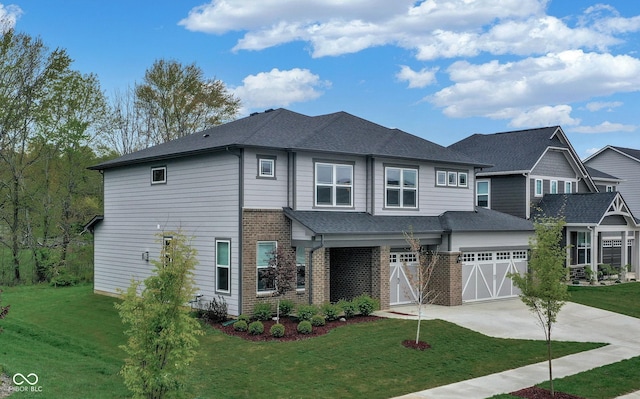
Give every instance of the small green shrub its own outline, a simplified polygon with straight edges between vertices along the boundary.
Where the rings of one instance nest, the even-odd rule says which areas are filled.
[[[248,326],[247,321],[243,320],[237,320],[233,325],[234,330],[244,332],[248,330]]]
[[[260,321],[255,321],[251,323],[250,323],[248,327],[248,330],[251,335],[261,335],[264,331],[264,324]]]
[[[299,305],[297,309],[297,314],[299,319],[301,320],[305,320],[310,321],[313,316],[319,313],[319,310],[317,306],[313,305]]]
[[[74,286],[78,284],[79,278],[71,273],[63,269],[53,274],[51,278],[49,283],[51,286],[58,287]]]
[[[251,317],[249,315],[245,314],[240,314],[237,318],[237,320],[241,321],[242,320],[246,322],[247,324],[251,321]]]
[[[201,318],[207,321],[214,322],[221,322],[227,320],[228,310],[228,306],[223,296],[218,295],[218,299],[214,298],[207,304],[206,308],[201,310],[199,313],[201,314]]]
[[[312,326],[316,326],[316,327],[320,326],[324,326],[326,323],[324,316],[317,314],[319,315],[315,315],[311,318],[311,322]]]
[[[363,295],[358,296],[354,301],[357,305],[360,314],[364,316],[368,316],[375,311],[378,307],[377,301],[366,294],[361,294]]]
[[[270,335],[277,338],[283,337],[285,333],[285,326],[281,324],[278,323],[271,326],[270,331]]]
[[[348,301],[344,299],[343,299],[338,302],[338,306],[341,308],[345,318],[351,318],[355,315],[357,306],[356,305],[353,301]]]
[[[324,303],[321,308],[321,312],[325,317],[328,321],[333,321],[338,319],[340,314],[341,309],[338,305],[329,303]]]
[[[271,319],[273,312],[272,314],[272,309],[271,304],[267,303],[256,303],[254,307],[254,309],[253,314],[256,319],[260,321],[266,321]]]
[[[286,299],[284,299],[280,301],[279,306],[280,315],[285,317],[290,315],[293,311],[295,306],[293,301]]]
[[[299,322],[297,328],[298,333],[303,334],[310,334],[312,331],[312,326],[311,322],[307,320],[302,320],[304,321]]]

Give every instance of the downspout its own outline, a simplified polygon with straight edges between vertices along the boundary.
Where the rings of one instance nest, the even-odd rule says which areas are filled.
[[[242,254],[243,250],[243,214],[242,214],[244,199],[244,149],[240,148],[238,153],[231,152],[227,146],[226,151],[238,157],[239,161],[239,165],[238,170],[239,170],[238,183],[238,246],[237,244],[238,252],[238,306],[239,314],[242,314],[242,306],[243,290],[242,286],[243,258]]]
[[[324,235],[320,235],[320,241],[319,245],[312,247],[309,253],[309,304],[311,305],[313,301],[313,255],[315,251],[319,249],[324,247]],[[313,239],[315,240],[316,235]]]

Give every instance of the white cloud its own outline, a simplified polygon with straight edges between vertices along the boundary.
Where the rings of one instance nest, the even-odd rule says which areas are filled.
[[[289,70],[280,70],[275,68],[268,72],[262,72],[255,75],[249,75],[243,79],[243,85],[232,90],[233,94],[240,98],[245,108],[252,109],[256,108],[285,107],[292,103],[309,101],[319,97],[323,93],[317,89],[330,86],[330,82],[320,80],[319,76],[312,73],[309,70],[296,68]]]
[[[3,32],[7,30],[15,27],[17,21],[23,12],[19,6],[11,4],[7,5],[0,4],[0,32]]]
[[[442,109],[445,115],[452,117],[489,116],[495,117],[500,110],[509,109],[529,109],[547,105],[566,104],[577,101],[584,101],[594,97],[603,97],[614,93],[640,91],[640,60],[626,55],[613,56],[609,54],[585,53],[579,50],[552,53],[542,57],[524,59],[520,61],[503,63],[493,61],[483,64],[472,64],[466,61],[460,61],[453,64],[447,70],[454,84],[439,91],[426,99]]]
[[[557,125],[570,126],[579,124],[580,120],[571,117],[572,107],[567,105],[560,105],[556,106],[542,106],[526,110],[512,109],[508,112],[502,111],[488,116],[497,119],[511,119],[509,125],[517,128],[528,127],[551,126]]]
[[[587,155],[591,155],[594,154],[600,150],[600,148],[595,148],[589,148],[585,150],[585,152]]]
[[[408,81],[408,88],[423,88],[436,82],[435,74],[438,70],[438,67],[429,69],[424,68],[419,71],[413,71],[409,66],[402,65],[400,71],[396,74],[396,78],[401,81]]]
[[[633,132],[639,127],[635,125],[628,125],[617,123],[613,123],[606,121],[598,125],[592,126],[578,126],[570,129],[573,132],[588,134],[601,133],[624,132]]]
[[[590,102],[586,104],[586,107],[589,111],[594,112],[598,111],[602,109],[606,109],[610,111],[614,108],[619,107],[623,105],[623,103],[619,101],[614,101],[612,102]]]

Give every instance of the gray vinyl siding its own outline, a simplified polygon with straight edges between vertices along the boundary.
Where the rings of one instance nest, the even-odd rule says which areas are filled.
[[[576,178],[576,173],[567,159],[567,158],[563,153],[556,151],[547,151],[539,161],[531,172],[531,175],[545,176],[559,180],[563,178]]]
[[[526,178],[523,176],[493,176],[490,185],[491,191],[490,197],[491,201],[490,208],[494,210],[522,218],[526,218],[526,213],[528,205],[526,198]]]
[[[288,207],[287,198],[287,177],[288,170],[287,163],[287,153],[283,152],[255,150],[253,149],[246,149],[244,153],[244,202],[243,206],[249,208],[259,208],[264,209]],[[275,157],[275,179],[257,177],[258,175],[258,155]]]
[[[463,232],[451,234],[451,247],[449,250],[454,252],[473,249],[484,251],[494,251],[510,249],[525,249],[529,247],[529,239],[533,234],[533,232],[495,232]]]
[[[640,163],[634,160],[613,151],[614,150],[607,149],[584,164],[622,179],[619,185],[616,186],[616,191],[620,192],[631,211],[636,217],[640,216]]]
[[[128,287],[132,279],[143,280],[151,274],[153,264],[142,260],[142,252],[149,251],[151,261],[158,258],[161,246],[156,239],[166,231],[182,230],[185,235],[193,238],[192,244],[197,249],[199,263],[196,268],[195,277],[199,292],[209,299],[215,296],[215,238],[231,239],[231,295],[225,297],[231,314],[238,313],[238,253],[239,247],[238,214],[238,157],[231,154],[218,154],[156,164],[149,164],[104,170],[104,219],[96,230],[95,243],[95,265],[94,290],[113,294]],[[167,165],[167,184],[150,185],[150,167]]]

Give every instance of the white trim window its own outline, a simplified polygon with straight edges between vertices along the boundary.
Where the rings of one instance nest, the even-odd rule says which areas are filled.
[[[449,171],[447,172],[447,176],[448,182],[447,180],[447,185],[453,187],[457,187],[458,179],[458,173],[454,171]]]
[[[490,209],[490,180],[476,180],[476,206],[482,207]]]
[[[436,173],[436,185],[439,186],[446,186],[447,184],[447,172],[442,170],[438,170]]]
[[[258,241],[257,244],[256,258],[257,276],[257,290],[259,293],[264,292],[271,292],[275,291],[275,281],[270,271],[269,261],[277,249],[277,241]]]
[[[614,190],[612,185],[607,185],[606,188],[606,192],[613,192]]]
[[[577,264],[591,264],[591,232],[577,232]]]
[[[543,194],[543,180],[541,179],[535,179],[535,196],[537,197],[541,197]]]
[[[458,172],[458,187],[468,187],[468,173],[466,172]]]
[[[275,179],[276,175],[275,173],[276,161],[276,157],[262,156],[258,156],[258,178]]]
[[[315,165],[315,206],[351,207],[353,202],[353,165],[347,164],[337,164],[318,162]]]
[[[166,166],[161,166],[163,167],[155,167],[151,168],[151,183],[152,185],[159,184],[166,184],[167,180],[167,170]]]
[[[297,268],[296,287],[297,291],[301,291],[305,290],[306,282],[306,255],[304,247],[298,246],[296,249],[296,264]]]
[[[565,186],[564,191],[565,193],[570,194],[572,193],[572,182],[570,181],[565,181]]]
[[[418,170],[410,168],[385,167],[385,206],[392,208],[417,208],[418,182]]]
[[[231,244],[230,240],[215,240],[216,254],[216,292],[229,293],[230,291],[231,267],[230,261],[231,257]]]
[[[553,194],[557,194],[558,192],[558,181],[556,180],[551,180],[550,183],[550,193]]]

